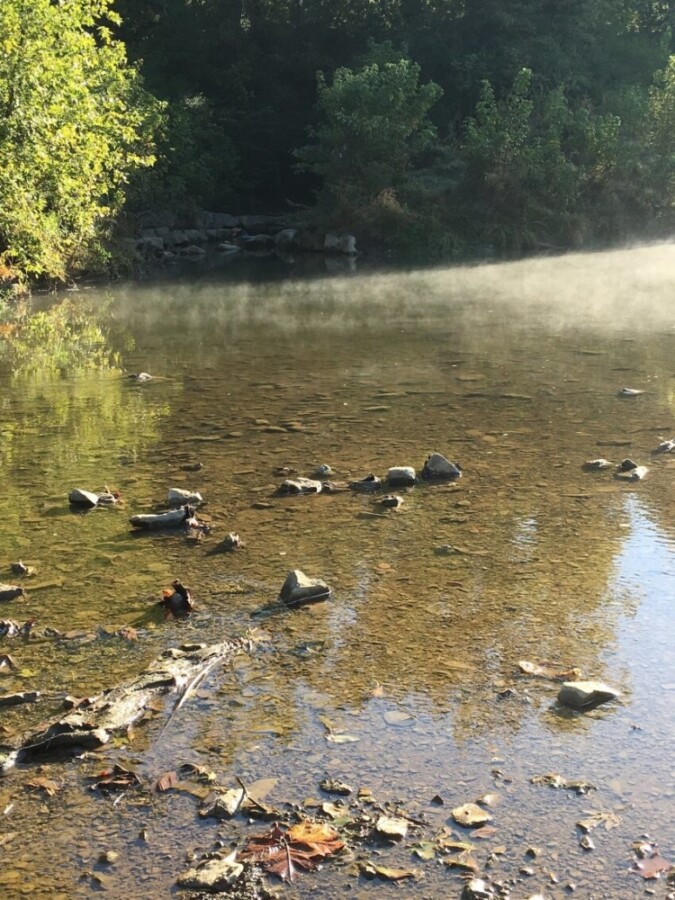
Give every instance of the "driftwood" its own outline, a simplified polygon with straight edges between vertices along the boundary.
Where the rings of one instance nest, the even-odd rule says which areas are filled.
[[[167,650],[136,678],[84,701],[74,709],[40,724],[12,738],[4,739],[0,745],[0,774],[34,754],[43,754],[64,749],[80,748],[93,749],[107,744],[115,734],[123,733],[144,714],[152,699],[162,694],[177,693],[178,699],[174,713],[194,687],[214,667],[240,651],[250,651],[256,643],[255,636],[209,645],[195,645]]]

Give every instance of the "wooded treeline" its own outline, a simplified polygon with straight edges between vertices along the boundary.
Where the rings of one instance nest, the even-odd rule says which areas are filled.
[[[675,193],[675,60],[672,56],[675,12],[665,0],[137,0],[3,0],[0,9],[0,247],[4,265],[32,274],[60,277],[76,266],[104,265],[111,251],[109,239],[125,210],[168,209],[184,216],[199,208],[232,212],[289,212],[328,227],[354,231],[363,245],[442,257],[475,246],[515,251],[585,246],[625,238],[669,234]]]

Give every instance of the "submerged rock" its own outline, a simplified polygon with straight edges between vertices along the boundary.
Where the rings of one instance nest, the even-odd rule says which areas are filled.
[[[136,515],[130,518],[130,523],[133,527],[148,530],[154,530],[168,528],[178,528],[183,526],[187,526],[194,515],[194,509],[187,504],[179,509],[159,514],[142,514]]]
[[[202,496],[198,491],[194,491],[177,488],[169,488],[167,498],[169,504],[172,505],[198,504],[203,502]]]
[[[388,508],[396,508],[400,507],[404,503],[403,498],[397,495],[387,495],[382,497],[379,503],[382,506]]]
[[[20,586],[4,584],[0,583],[0,601],[9,601],[15,599],[24,595],[24,588]]]
[[[21,704],[37,702],[40,697],[40,692],[36,691],[26,691],[2,695],[0,695],[0,707],[12,706]]]
[[[414,486],[416,482],[416,475],[414,467],[403,466],[398,467],[389,468],[387,479],[390,485],[395,486]]]
[[[583,467],[585,470],[594,471],[612,468],[613,464],[612,462],[606,459],[602,458],[597,459],[589,460],[584,463]]]
[[[636,397],[641,395],[645,393],[645,391],[641,389],[635,389],[624,387],[618,392],[618,396],[623,397]]]
[[[278,600],[288,607],[294,607],[328,599],[331,593],[330,589],[323,580],[310,578],[299,570],[292,570],[288,574],[279,594]]]
[[[314,472],[314,476],[317,478],[327,478],[333,475],[334,473],[333,469],[329,465],[325,464],[320,464],[322,465],[317,466]]]
[[[137,382],[138,383],[145,383],[153,379],[153,376],[146,372],[142,372],[138,373],[133,373],[128,375],[128,378]]]
[[[460,466],[451,462],[441,454],[437,453],[432,453],[426,460],[421,474],[424,479],[455,479],[462,477],[462,471]]]
[[[660,443],[657,448],[652,452],[656,453],[669,453],[675,450],[675,442],[674,438],[669,440],[666,440]]]
[[[162,599],[158,601],[158,605],[162,606],[167,614],[170,614],[177,618],[187,617],[194,609],[190,591],[178,580],[174,580],[172,584],[173,590],[169,589],[164,590]]]
[[[626,470],[620,470],[615,474],[615,478],[626,481],[637,481],[645,478],[649,471],[648,467],[642,466],[636,466],[634,468]]]
[[[592,681],[573,681],[563,683],[559,691],[557,699],[560,704],[576,710],[590,710],[602,704],[620,696],[618,691],[603,683]]]
[[[236,850],[224,858],[212,858],[201,864],[196,868],[190,869],[178,876],[177,882],[180,887],[215,893],[227,891],[240,877],[244,870],[243,864],[236,862]]]
[[[350,482],[348,487],[353,490],[366,492],[378,490],[382,483],[380,478],[373,474],[371,474],[360,480]]]
[[[321,492],[323,485],[321,481],[310,479],[300,476],[296,477],[298,478],[285,480],[279,487],[277,492],[281,495],[294,495],[312,493],[317,493]]]
[[[231,531],[214,549],[214,551],[221,552],[228,552],[237,550],[242,548],[244,545],[239,535]]]

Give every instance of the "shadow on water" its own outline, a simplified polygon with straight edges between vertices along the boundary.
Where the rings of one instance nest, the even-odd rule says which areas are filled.
[[[641,889],[627,862],[632,842],[646,831],[675,859],[672,775],[673,624],[668,602],[673,576],[673,460],[651,452],[661,440],[675,436],[673,367],[675,248],[666,245],[612,253],[443,270],[241,282],[210,273],[203,278],[116,286],[68,299],[87,314],[67,337],[96,336],[68,362],[61,336],[58,365],[51,365],[47,345],[40,366],[4,368],[0,409],[0,569],[20,558],[37,569],[23,600],[6,604],[7,616],[58,630],[61,639],[4,640],[0,650],[15,657],[18,671],[2,678],[5,690],[42,689],[46,702],[5,711],[2,724],[11,733],[57,709],[59,691],[83,696],[136,674],[164,648],[185,641],[214,641],[245,632],[254,612],[274,600],[290,568],[323,578],[333,589],[332,600],[267,618],[268,645],[210,677],[160,738],[166,708],[95,758],[44,765],[61,790],[46,800],[21,786],[35,777],[35,767],[21,768],[0,782],[0,810],[12,804],[1,832],[19,835],[5,844],[0,886],[6,895],[85,896],[103,885],[116,896],[165,896],[184,865],[184,849],[211,847],[221,830],[196,816],[199,788],[126,797],[116,805],[87,789],[87,778],[118,761],[132,765],[147,783],[188,760],[215,770],[222,785],[274,776],[274,805],[316,798],[324,773],[372,791],[381,802],[398,798],[411,816],[426,820],[425,839],[452,825],[450,810],[489,791],[499,794],[493,837],[476,843],[475,857],[491,879],[514,879],[513,897],[562,896],[571,882],[582,896],[631,898]],[[317,464],[329,463],[339,483],[423,461],[434,449],[463,464],[461,481],[408,490],[399,509],[382,510],[371,496],[352,492],[293,497],[276,496],[279,466],[310,477]],[[519,660],[546,660],[581,669],[585,677],[605,680],[622,692],[619,701],[583,714],[560,711],[556,683],[519,674]],[[172,533],[132,536],[129,516],[165,508],[167,488],[199,489],[206,501],[199,513],[214,529],[200,542]],[[452,869],[411,857],[412,841],[380,849],[385,865],[419,868],[424,877],[404,889],[421,897],[459,896],[462,880]],[[292,896],[334,896],[346,889],[377,898],[401,889],[329,864],[295,884]],[[153,606],[175,577],[191,587],[198,609],[188,622],[164,621]],[[621,484],[608,472],[583,472],[585,459],[632,457],[652,470],[644,482]],[[100,490],[119,489],[126,505],[73,516],[66,497],[72,487]],[[590,808],[620,815],[619,827],[594,835],[595,852],[580,848],[575,823]],[[587,799],[530,783],[532,776],[553,771],[598,787]],[[210,552],[229,530],[239,532],[247,546],[231,554]],[[262,828],[239,817],[222,832],[227,842]],[[120,861],[102,872],[95,862],[103,849],[121,852]],[[325,723],[359,740],[331,744]],[[155,376],[144,385],[124,376],[140,370]],[[632,399],[616,396],[624,385],[646,392]],[[136,641],[117,635],[123,624],[137,628]]]

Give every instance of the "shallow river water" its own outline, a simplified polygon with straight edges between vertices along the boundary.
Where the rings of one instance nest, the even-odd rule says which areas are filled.
[[[633,871],[632,844],[646,833],[675,862],[675,555],[675,455],[651,453],[662,440],[675,436],[675,245],[602,254],[421,272],[290,279],[238,278],[236,269],[192,278],[83,291],[43,303],[44,316],[87,314],[72,328],[13,355],[10,345],[20,331],[0,334],[0,581],[16,583],[9,564],[20,558],[38,571],[24,583],[27,596],[1,605],[3,618],[37,619],[33,638],[0,640],[19,668],[0,679],[0,690],[42,690],[41,703],[0,710],[5,735],[53,714],[65,692],[81,697],[133,676],[166,647],[243,635],[256,621],[268,633],[265,645],[211,675],[160,735],[169,706],[95,757],[20,765],[0,781],[0,895],[73,898],[101,891],[119,898],[168,897],[189,856],[269,827],[240,816],[228,823],[198,817],[202,788],[193,780],[165,793],[129,791],[118,801],[90,789],[93,776],[117,762],[134,769],[146,784],[187,761],[208,767],[225,788],[275,778],[265,802],[281,808],[294,803],[315,815],[325,775],[365,789],[418,822],[403,843],[363,842],[282,890],[289,897],[460,897],[461,870],[413,855],[412,847],[445,831],[471,843],[483,877],[511,882],[511,898],[600,898],[667,897],[666,878],[648,882]],[[405,464],[420,468],[432,450],[462,464],[458,483],[415,486],[399,509],[381,509],[372,496],[353,493],[276,497],[281,465],[306,475],[325,462],[343,482]],[[127,522],[132,514],[162,509],[169,486],[200,490],[213,532],[198,543],[170,533],[135,535]],[[585,714],[557,707],[558,683],[519,674],[520,661],[554,661],[615,686],[621,698]],[[325,579],[333,591],[330,601],[256,620],[250,614],[275,598],[289,569]],[[451,820],[452,808],[493,793],[493,834],[475,838]],[[199,608],[188,622],[165,621],[154,604],[175,577],[191,588]],[[628,456],[651,469],[646,480],[629,484],[581,469],[585,460],[603,456],[616,463]],[[77,514],[66,502],[71,488],[102,489],[119,489],[125,506]],[[358,875],[358,858],[418,873],[399,884]],[[615,813],[614,827],[593,829],[594,850],[580,847],[578,821],[593,812]],[[531,783],[531,777],[552,772],[596,786],[587,795]],[[209,553],[230,530],[239,533],[247,546],[237,553]],[[57,783],[54,797],[27,787],[38,775]],[[127,624],[138,630],[137,641],[106,635]],[[124,374],[142,370],[155,378],[138,385]],[[120,853],[112,866],[97,862],[104,850]],[[617,396],[623,386],[645,391],[634,399]],[[44,627],[67,634],[60,639],[41,637]],[[332,743],[330,731],[359,740]]]

